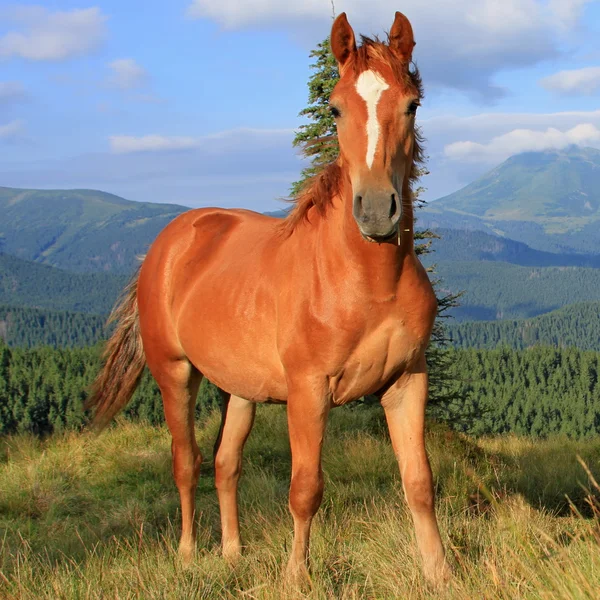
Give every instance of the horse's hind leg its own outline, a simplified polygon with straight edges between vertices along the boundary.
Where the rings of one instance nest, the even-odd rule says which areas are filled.
[[[215,481],[219,500],[221,517],[223,554],[226,559],[235,560],[241,553],[241,540],[240,535],[237,496],[238,483],[241,472],[243,447],[250,433],[254,420],[256,405],[242,398],[233,395],[228,399],[224,397],[223,414],[220,434],[215,450]]]
[[[196,440],[194,429],[195,403],[202,376],[186,359],[168,362],[155,376],[161,391],[167,424],[172,436],[173,475],[180,495],[182,522],[182,531],[179,548],[179,554],[184,561],[190,561],[194,554],[196,541],[195,506],[195,495],[202,459]]]

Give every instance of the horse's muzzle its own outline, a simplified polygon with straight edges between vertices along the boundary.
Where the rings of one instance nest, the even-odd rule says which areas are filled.
[[[353,214],[362,236],[368,241],[380,243],[395,241],[398,235],[398,228],[401,215],[401,205],[398,195],[395,191],[391,193],[377,192],[367,192],[363,195],[359,194],[355,195],[353,203]]]

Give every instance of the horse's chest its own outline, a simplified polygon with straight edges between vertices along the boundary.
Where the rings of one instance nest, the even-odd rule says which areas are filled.
[[[375,393],[394,377],[398,375],[410,365],[417,355],[421,352],[426,341],[425,334],[420,335],[401,320],[395,320],[381,325],[364,335],[348,356],[337,373],[330,378],[330,389],[334,404],[342,404],[356,399],[364,395]]]

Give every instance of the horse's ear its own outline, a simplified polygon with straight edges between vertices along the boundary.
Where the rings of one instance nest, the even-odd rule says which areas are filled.
[[[345,11],[335,19],[333,24],[330,39],[332,52],[339,64],[340,68],[344,66],[352,55],[356,50],[356,44],[354,32],[347,19]]]
[[[407,17],[400,12],[396,12],[394,22],[389,34],[389,48],[404,60],[410,62],[412,58],[412,52],[415,44],[412,27]]]

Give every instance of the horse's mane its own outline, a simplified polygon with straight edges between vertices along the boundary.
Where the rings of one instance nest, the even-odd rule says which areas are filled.
[[[333,197],[341,193],[344,172],[341,157],[338,156],[334,161],[324,167],[315,175],[306,181],[297,195],[289,200],[295,204],[282,223],[283,232],[290,234],[298,224],[307,218],[309,210],[313,207],[321,214],[325,214],[327,208],[332,202]],[[423,97],[422,81],[416,65],[411,69],[390,50],[389,46],[381,42],[377,37],[373,38],[361,36],[361,43],[351,60],[345,68],[354,70],[357,75],[368,69],[380,71],[384,68],[391,69],[395,80],[407,89],[416,91],[419,98]],[[418,127],[415,132],[415,138],[410,178],[411,186],[419,177],[419,168],[423,161],[423,137]],[[335,142],[335,138],[323,138],[318,141]]]

